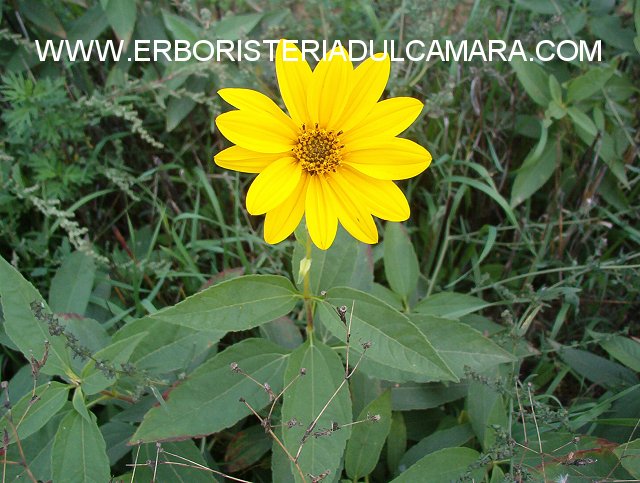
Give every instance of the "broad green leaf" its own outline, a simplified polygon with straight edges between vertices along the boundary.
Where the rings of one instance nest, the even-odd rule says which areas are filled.
[[[165,10],[163,10],[162,15],[166,28],[172,35],[175,40],[184,40],[189,41],[192,46],[199,40],[203,39],[202,29],[192,22],[184,18],[184,17],[172,14]]]
[[[38,291],[26,280],[21,276],[19,272],[0,256],[0,297],[5,321],[4,325],[7,335],[27,358],[34,357],[41,360],[45,349],[45,341],[48,340],[50,344],[47,362],[41,371],[50,375],[68,375],[72,374],[69,355],[62,337],[51,336],[45,323],[37,320],[31,310],[31,302],[40,302],[45,305],[44,312],[49,310]]]
[[[453,292],[441,292],[422,299],[413,309],[422,314],[435,316],[455,319],[482,309],[486,307],[490,304],[479,298],[474,296]]]
[[[637,372],[640,372],[640,343],[631,338],[627,337],[613,335],[601,341],[600,344],[609,354],[629,368]]]
[[[124,326],[114,334],[113,339],[114,343],[141,333],[147,334],[139,343],[130,358],[130,362],[135,365],[138,369],[151,371],[157,374],[163,374],[177,370],[186,370],[194,358],[213,346],[225,335],[225,331],[205,330],[198,330],[148,318],[141,318],[133,321]]]
[[[418,259],[410,239],[402,224],[387,222],[384,234],[384,267],[387,280],[393,291],[407,298],[416,290],[419,274],[419,266]]]
[[[38,386],[35,390],[35,399],[30,392],[23,397],[4,415],[0,421],[1,433],[6,429],[10,443],[15,442],[15,430],[17,430],[18,437],[21,441],[42,428],[64,405],[68,398],[68,392],[71,386],[54,381]]]
[[[299,455],[298,463],[304,474],[318,475],[328,470],[334,476],[340,466],[346,443],[352,428],[348,426],[321,436],[322,431],[331,430],[333,422],[341,426],[352,422],[351,402],[346,382],[327,407],[325,411],[321,413],[326,404],[344,381],[345,371],[339,356],[330,348],[311,336],[306,343],[291,353],[284,380],[288,383],[298,376],[302,368],[306,368],[306,375],[300,377],[290,387],[285,394],[282,409],[282,420],[286,422],[294,419],[300,422],[300,425],[284,429],[284,443],[290,454],[295,456],[306,431],[311,430],[306,440]],[[298,482],[302,481],[296,468],[291,463],[291,471]],[[311,427],[312,422],[319,416],[316,425]]]
[[[351,237],[343,228],[339,228],[336,236],[336,240],[328,250],[320,250],[312,244],[311,265],[309,272],[311,293],[317,295],[322,291],[338,286],[348,286],[365,291],[369,291],[373,283],[373,263],[370,247]],[[297,273],[300,262],[305,256],[308,233],[302,224],[296,231],[296,243],[292,260],[292,265],[295,273]]]
[[[567,111],[574,125],[585,131],[589,136],[594,137],[598,132],[596,127],[590,117],[577,107],[569,107]]]
[[[212,25],[211,28],[213,35],[217,38],[225,39],[234,41],[244,37],[251,32],[256,25],[260,22],[264,15],[263,13],[249,13],[251,14],[230,15],[220,20]]]
[[[630,28],[622,26],[622,16],[616,13],[610,15],[592,16],[589,21],[590,30],[596,39],[601,39],[606,43],[618,49],[628,52],[633,52],[634,46],[633,40],[635,36],[634,31]]]
[[[121,365],[127,363],[133,352],[141,341],[146,337],[147,333],[141,333],[113,343],[93,355],[96,361],[100,361],[119,369]],[[117,376],[112,378],[107,376],[95,366],[98,364],[91,359],[84,367],[81,374],[83,391],[87,395],[93,395],[109,387],[115,383]]]
[[[556,166],[561,163],[557,158],[559,154],[555,141],[547,144],[538,161],[518,170],[517,174],[512,187],[510,205],[514,208],[529,198],[543,186],[544,186],[554,173]]]
[[[189,97],[171,97],[167,103],[165,122],[165,130],[169,132],[176,128],[196,106],[196,101]],[[185,89],[191,92],[197,93],[205,90],[207,82],[207,79],[199,76],[191,76],[186,82]]]
[[[58,37],[65,38],[66,34],[65,30],[59,19],[56,15],[45,3],[40,0],[21,0],[18,6],[20,13],[28,20],[43,30]]]
[[[73,252],[63,260],[62,264],[52,280],[49,295],[49,305],[52,311],[56,313],[70,313],[84,315],[89,302],[95,276],[95,263],[92,257],[82,252]]]
[[[536,13],[543,14],[555,14],[559,13],[556,7],[559,3],[556,3],[556,0],[516,0],[516,3],[518,6]]]
[[[467,395],[467,387],[466,383],[452,384],[445,385],[438,383],[424,384],[406,383],[392,385],[392,406],[395,411],[406,411],[436,408],[446,403],[460,399]]]
[[[426,315],[413,314],[410,318],[429,340],[432,344],[440,357],[444,359],[447,364],[459,378],[464,378],[466,365],[476,371],[481,371],[506,362],[513,362],[516,358],[479,332],[465,324],[458,322]]]
[[[497,425],[506,429],[508,424],[505,405],[501,395],[494,389],[480,382],[473,381],[469,383],[467,402],[467,408],[472,427],[482,446],[486,450],[496,441],[496,432],[492,429],[492,425]],[[495,374],[495,371],[490,373]]]
[[[480,456],[478,452],[472,449],[464,447],[448,448],[429,454],[421,459],[416,463],[391,482],[396,483],[413,483],[417,481],[449,482],[454,481],[459,481],[470,473],[470,467]],[[481,481],[482,475],[478,480],[477,476],[473,481]],[[479,470],[481,475],[484,470]]]
[[[398,468],[400,472],[404,471],[427,455],[446,448],[461,446],[475,436],[469,423],[458,425],[449,428],[436,431],[421,440],[407,451],[402,458]]]
[[[128,0],[101,0],[101,4],[104,10],[106,16],[118,39],[124,41],[124,50],[126,50],[134,30],[137,14],[136,1]]]
[[[272,444],[271,467],[271,473],[272,481],[282,483],[295,483],[295,478],[292,472],[292,466],[290,461],[286,454],[277,442],[274,440]],[[284,439],[283,430],[280,426],[279,428],[275,428],[274,432],[282,442]]]
[[[135,479],[131,478],[124,480],[124,482],[134,481],[139,482],[196,483],[207,483],[219,481],[210,472],[200,469],[197,465],[210,468],[212,464],[205,460],[202,453],[193,441],[182,441],[178,442],[166,442],[162,443],[160,452],[155,444],[142,444],[137,463],[149,461],[155,461],[158,457],[159,464],[156,471],[147,465],[136,468]],[[167,462],[175,462],[180,465],[167,464]],[[181,459],[185,458],[193,463]]]
[[[226,449],[224,458],[226,470],[231,473],[236,473],[250,467],[256,463],[271,449],[273,440],[265,431],[261,424],[257,424],[243,429],[234,435],[233,439],[229,443]]]
[[[558,81],[554,75],[549,75],[549,89],[552,99],[561,105],[562,103],[562,90],[560,85]]]
[[[357,360],[362,351],[361,343],[371,342],[371,348],[367,350],[365,357],[381,364],[413,374],[415,381],[420,382],[447,380],[457,381],[457,377],[437,353],[427,338],[406,316],[379,300],[365,293],[345,287],[330,290],[327,294],[327,300],[319,305],[318,310],[322,323],[339,339],[346,342],[346,332],[345,327],[336,314],[335,307],[346,306],[348,310],[346,319],[351,320],[351,361]]]
[[[170,391],[163,406],[155,406],[147,413],[133,438],[133,442],[143,442],[190,437],[214,433],[231,426],[251,413],[238,399],[244,398],[255,410],[259,410],[269,404],[269,397],[263,388],[241,374],[234,372],[230,369],[230,364],[236,362],[243,371],[262,383],[267,382],[276,394],[282,389],[283,374],[288,355],[284,349],[261,339],[245,339],[213,357],[200,366],[181,383]]]
[[[289,280],[281,276],[269,275],[249,275],[232,279],[210,287],[188,298],[174,306],[161,310],[147,317],[153,320],[158,320],[199,330],[232,331],[246,330],[275,319],[290,312],[299,300],[299,296]]]
[[[108,26],[109,22],[105,15],[101,5],[97,4],[90,8],[80,17],[74,20],[68,32],[68,36],[69,42],[73,44],[77,41],[89,42],[94,39],[98,39],[102,33]]]
[[[401,458],[406,451],[407,439],[407,429],[402,412],[394,411],[392,414],[392,424],[387,439],[387,466],[391,474],[395,473],[399,465]]]
[[[115,464],[124,456],[131,451],[131,447],[127,445],[135,430],[133,425],[112,419],[112,420],[100,426],[100,430],[104,437],[107,449],[107,454],[111,465]]]
[[[84,396],[81,386],[77,386],[74,392],[72,399],[72,404],[74,409],[83,417],[89,422],[91,422],[91,417],[85,403]]]
[[[523,86],[525,90],[532,100],[541,106],[547,107],[551,99],[549,91],[549,84],[548,75],[543,68],[531,61],[525,61],[519,57],[514,57],[510,62],[520,82]]]
[[[569,81],[567,88],[567,103],[574,103],[582,100],[587,99],[600,91],[611,77],[615,71],[615,67],[607,67],[605,68],[591,68],[584,74]]]
[[[105,482],[109,481],[111,476],[109,463],[106,453],[106,446],[102,435],[95,421],[95,415],[90,423],[75,411],[70,411],[60,424],[53,443],[52,454],[52,471],[53,481],[65,481],[83,483]]]
[[[635,372],[621,365],[607,359],[584,350],[567,347],[560,347],[558,353],[561,359],[575,371],[579,375],[595,383],[607,388],[618,388],[629,385],[630,386],[638,383],[638,378]]]
[[[348,475],[353,481],[357,481],[361,477],[365,476],[372,472],[378,462],[381,452],[390,430],[392,413],[391,406],[391,391],[387,390],[362,410],[356,421],[363,421],[353,426],[351,437],[348,442],[345,455],[345,468]],[[379,420],[375,421],[370,420],[374,416],[379,416]]]
[[[623,467],[635,478],[640,479],[640,439],[637,439],[621,445],[613,450]]]
[[[260,326],[260,332],[262,337],[283,347],[292,350],[301,345],[303,341],[300,329],[290,317],[282,317]]]

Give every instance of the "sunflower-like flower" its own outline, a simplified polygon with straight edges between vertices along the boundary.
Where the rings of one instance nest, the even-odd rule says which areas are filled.
[[[427,150],[413,141],[396,137],[414,122],[424,105],[414,98],[400,97],[379,101],[390,75],[389,56],[379,54],[367,59],[354,69],[346,51],[340,47],[328,52],[312,71],[295,45],[281,41],[276,51],[276,72],[282,98],[288,111],[288,116],[267,96],[251,89],[227,88],[219,90],[220,97],[239,110],[221,114],[215,121],[219,131],[235,145],[215,155],[215,163],[224,168],[250,173],[259,173],[249,188],[246,199],[247,211],[253,215],[265,214],[264,239],[274,245],[289,236],[305,216],[307,229],[314,244],[321,249],[329,249],[335,238],[338,220],[355,239],[371,244],[378,242],[378,231],[372,216],[391,221],[405,221],[409,216],[410,210],[405,196],[393,181],[415,177],[429,166],[432,157]]]

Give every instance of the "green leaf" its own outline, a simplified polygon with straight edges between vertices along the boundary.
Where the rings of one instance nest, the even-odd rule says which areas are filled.
[[[623,364],[636,372],[640,372],[640,343],[632,338],[613,335],[608,337],[600,342],[600,344],[611,356],[615,358]]]
[[[204,351],[213,346],[224,336],[226,332],[212,330],[208,331],[198,330],[148,318],[141,318],[133,321],[124,326],[115,333],[113,337],[114,343],[141,333],[147,334],[138,344],[129,361],[139,369],[161,374],[177,370],[186,370],[194,358],[201,355]]]
[[[490,304],[477,297],[454,292],[442,292],[430,296],[421,300],[413,309],[422,314],[435,316],[455,319],[482,309],[490,305]]]
[[[137,12],[136,1],[128,0],[101,0],[101,4],[107,18],[117,37],[124,42],[124,50],[126,50],[132,36],[136,20]]]
[[[345,455],[345,469],[351,480],[356,481],[361,477],[367,475],[373,471],[377,463],[391,427],[392,416],[391,403],[391,391],[387,390],[363,409],[358,416],[357,421],[363,421],[353,426],[351,437],[348,442]],[[371,416],[379,416],[379,420],[375,421],[370,420]]]
[[[172,35],[175,40],[184,40],[189,41],[192,46],[199,40],[203,39],[202,29],[192,22],[180,16],[169,13],[168,11],[162,10],[162,15],[166,28]]]
[[[637,439],[621,445],[613,450],[623,467],[636,479],[640,479],[640,439]]]
[[[422,458],[427,455],[446,448],[461,446],[475,436],[469,423],[464,424],[457,425],[450,428],[439,430],[425,437],[409,449],[402,458],[398,468],[400,472],[404,471]]]
[[[520,82],[523,86],[525,90],[532,100],[541,106],[547,107],[551,99],[548,86],[549,84],[548,75],[543,68],[531,61],[525,61],[519,57],[514,57],[510,62]]]
[[[569,81],[567,88],[567,103],[575,103],[587,99],[600,91],[604,87],[615,71],[615,66],[603,68],[591,68],[584,74]]]
[[[319,305],[319,312],[322,323],[339,339],[346,342],[346,333],[344,324],[339,320],[334,307],[343,305],[348,308],[347,319],[351,319],[351,359],[355,361],[363,349],[360,344],[367,341],[373,344],[364,357],[381,364],[413,374],[414,380],[418,382],[449,380],[457,381],[457,377],[440,357],[422,332],[404,315],[383,302],[365,293],[345,287],[330,290],[327,294],[327,300]]]
[[[583,350],[566,347],[559,347],[559,355],[564,362],[568,365],[579,375],[595,383],[607,388],[619,388],[621,386],[633,385],[638,383],[638,377],[634,372],[621,365],[607,359]]]
[[[50,33],[58,37],[65,38],[66,34],[65,29],[56,15],[45,3],[39,0],[21,0],[18,7],[20,12],[27,19],[46,32]]]
[[[170,391],[164,405],[154,407],[147,413],[133,438],[134,443],[191,437],[210,434],[225,429],[250,414],[246,406],[238,401],[242,396],[254,409],[259,410],[269,403],[269,397],[263,388],[241,374],[234,372],[230,369],[230,364],[236,362],[243,371],[262,383],[267,381],[276,394],[282,389],[282,378],[288,355],[284,349],[261,339],[245,339],[215,356],[200,366],[179,385]]]
[[[89,42],[94,39],[98,39],[105,29],[108,27],[109,23],[100,4],[97,4],[90,8],[80,17],[74,20],[68,32],[68,38],[70,43],[75,45],[76,40],[77,41]]]
[[[229,473],[235,473],[247,469],[259,461],[272,447],[272,439],[261,425],[257,424],[243,429],[234,435],[233,439],[229,443],[226,449],[224,460],[226,464],[226,468]]]
[[[351,401],[349,395],[348,387],[345,383],[321,415],[321,411],[344,381],[345,371],[339,356],[330,348],[311,336],[303,345],[291,353],[284,380],[288,383],[298,376],[302,368],[306,368],[306,375],[300,377],[289,388],[285,394],[282,409],[282,421],[290,421],[294,418],[302,424],[284,430],[284,443],[291,455],[296,455],[302,439],[308,429],[312,429],[299,455],[298,463],[304,474],[318,475],[328,470],[334,476],[340,466],[347,440],[351,432],[351,426],[344,427],[325,436],[313,436],[318,432],[331,428],[334,421],[342,426],[351,423],[352,419]],[[291,471],[298,482],[302,481],[295,467],[291,464]],[[311,427],[312,422],[320,416],[315,426]]]
[[[133,352],[137,346],[145,337],[148,333],[141,333],[113,343],[94,354],[94,358],[98,361],[102,361],[106,364],[115,366],[116,370],[120,368],[121,364],[127,363]],[[87,395],[93,395],[109,387],[115,383],[116,378],[107,377],[103,372],[96,368],[96,362],[90,360],[83,369],[81,374],[83,391]]]
[[[80,386],[78,386],[74,391],[72,399],[72,404],[74,409],[84,418],[89,422],[92,422],[91,417],[89,412],[85,404],[84,395]]]
[[[7,335],[27,358],[34,357],[40,360],[44,353],[45,341],[48,340],[50,344],[47,361],[42,370],[45,374],[54,375],[68,375],[72,374],[69,355],[63,338],[50,335],[46,324],[37,320],[31,310],[31,302],[40,302],[45,306],[44,311],[49,310],[38,291],[26,280],[21,276],[19,272],[0,256],[0,296],[5,320],[4,325]]]
[[[446,403],[463,398],[467,393],[467,387],[466,383],[444,385],[439,383],[424,384],[406,383],[404,384],[394,384],[392,387],[392,406],[395,411],[406,411],[436,408]]]
[[[233,41],[242,38],[248,34],[253,30],[263,17],[264,13],[249,13],[251,14],[230,15],[220,20],[212,25],[211,29],[214,37]]]
[[[549,75],[549,88],[550,94],[553,100],[557,102],[558,104],[562,105],[562,90],[560,85],[558,81],[554,75]]]
[[[529,198],[548,182],[554,172],[556,167],[561,162],[557,158],[559,154],[556,143],[552,142],[547,144],[538,161],[520,169],[517,174],[512,187],[510,205],[514,208]]]
[[[406,450],[407,440],[407,428],[404,419],[403,413],[396,411],[392,412],[392,421],[391,426],[387,440],[387,465],[390,473],[395,473],[401,459]]]
[[[473,429],[484,450],[486,450],[494,444],[496,439],[496,432],[492,429],[492,425],[497,425],[506,429],[508,424],[506,413],[506,409],[501,395],[494,389],[483,383],[471,381],[468,388],[467,407],[469,418]],[[494,370],[491,374],[495,374]]]
[[[405,229],[402,224],[387,222],[384,234],[384,267],[387,280],[393,291],[407,298],[416,290],[419,274],[419,266],[418,259],[410,239]]]
[[[427,481],[442,482],[459,481],[469,470],[469,466],[477,460],[480,455],[477,451],[464,447],[448,448],[427,455],[420,460],[392,481],[394,483],[412,483],[418,481]],[[481,481],[482,477],[474,479],[474,481]]]
[[[466,365],[473,370],[480,371],[500,364],[514,361],[515,357],[474,329],[465,324],[445,319],[424,315],[413,314],[410,318],[429,340],[437,351],[438,355],[444,359],[447,364],[459,378],[464,378]]]
[[[373,262],[370,247],[356,240],[340,227],[337,233],[335,241],[328,250],[320,250],[312,244],[311,263],[309,274],[311,293],[317,295],[322,291],[338,286],[348,286],[369,292],[373,283]],[[300,262],[306,255],[306,240],[309,235],[304,226],[300,225],[296,231],[296,241],[292,262],[293,270],[297,273]]]
[[[517,5],[533,12],[541,14],[555,14],[559,13],[555,5],[555,0],[516,0]]]
[[[594,137],[597,135],[597,129],[590,117],[586,115],[583,111],[576,107],[569,107],[567,111],[575,126],[585,131],[589,136]]]
[[[249,275],[236,278],[217,284],[189,297],[176,305],[157,312],[147,317],[153,320],[158,320],[199,330],[232,331],[246,330],[285,315],[291,311],[299,300],[299,296],[289,280],[281,276],[269,275]]]
[[[54,381],[40,386],[35,389],[35,399],[30,392],[23,397],[4,415],[0,421],[1,432],[7,431],[11,443],[15,442],[15,435],[14,428],[17,429],[17,433],[18,437],[21,441],[42,428],[64,405],[68,398],[68,392],[71,386]]]
[[[141,466],[136,469],[135,480],[131,478],[125,479],[124,482],[134,481],[139,482],[196,483],[219,482],[211,473],[201,469],[196,466],[211,467],[211,463],[205,460],[202,453],[193,441],[181,441],[179,442],[164,442],[161,447],[162,451],[158,451],[156,444],[145,444],[141,446],[137,462],[155,461],[158,457],[159,464],[156,470],[148,465]],[[167,462],[175,462],[179,465],[165,463]],[[183,458],[196,464],[187,463]],[[121,481],[122,477],[116,480]]]
[[[93,286],[95,275],[95,263],[92,257],[82,252],[73,252],[64,259],[60,267],[52,280],[49,296],[49,305],[52,311],[58,313],[70,313],[84,315],[87,307]]]
[[[111,476],[109,463],[106,453],[106,444],[93,415],[90,423],[75,411],[71,411],[61,422],[53,442],[52,455],[52,471],[53,481],[67,481],[92,483],[109,481]]]

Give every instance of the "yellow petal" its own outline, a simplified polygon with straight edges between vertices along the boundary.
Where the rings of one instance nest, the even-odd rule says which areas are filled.
[[[280,205],[266,213],[264,228],[264,237],[266,242],[272,244],[278,243],[286,238],[293,232],[300,222],[305,210],[305,203],[307,188],[310,176],[303,173],[298,182],[298,184],[286,200]]]
[[[289,153],[266,154],[248,150],[239,146],[232,146],[218,153],[214,158],[215,164],[223,168],[248,173],[259,173],[270,164],[288,154]]]
[[[218,94],[227,102],[238,109],[269,114],[276,118],[283,126],[287,126],[290,130],[289,135],[294,138],[298,135],[299,128],[272,100],[262,93],[250,89],[236,88],[225,88],[218,91]]]
[[[279,153],[290,151],[296,139],[290,136],[290,127],[280,122],[274,116],[253,111],[237,110],[219,115],[216,119],[216,124],[221,133],[232,143],[253,151],[264,153]]]
[[[313,73],[307,96],[307,104],[309,115],[313,123],[317,122],[321,128],[333,129],[338,130],[342,128],[336,124],[343,112],[350,94],[352,86],[353,67],[345,48],[337,47],[325,55],[316,67]]]
[[[365,243],[372,244],[377,243],[378,239],[378,232],[374,221],[367,209],[366,205],[363,201],[351,187],[340,183],[340,173],[332,173],[326,177],[329,195],[333,197],[332,204],[338,208],[337,214],[339,221],[350,234],[355,238]]]
[[[349,99],[340,119],[337,123],[344,132],[356,126],[369,114],[381,96],[387,83],[390,72],[390,63],[389,56],[385,54],[376,54],[374,57],[379,60],[370,57],[363,62],[354,70],[353,81],[353,87]]]
[[[282,203],[288,198],[296,187],[301,176],[301,167],[295,158],[291,157],[284,157],[273,162],[260,173],[252,183],[247,193],[246,204],[248,212],[253,215],[260,215],[272,210]]]
[[[335,238],[337,230],[337,219],[336,210],[332,203],[332,197],[327,195],[328,187],[323,175],[309,176],[309,184],[307,191],[305,205],[305,214],[307,227],[310,236],[315,245],[319,248],[325,250],[329,248],[333,242]]]
[[[403,138],[393,138],[389,140],[372,141],[363,149],[346,152],[343,159],[343,163],[356,169],[365,174],[378,179],[389,180],[396,180],[410,178],[424,171],[429,165],[432,159],[430,154],[426,149],[414,142]],[[346,149],[351,149],[348,144]]]
[[[311,82],[312,72],[308,64],[303,58],[301,53],[293,43],[287,43],[286,61],[284,55],[284,44],[285,40],[281,40],[278,45],[276,53],[276,72],[282,98],[290,115],[297,127],[299,127],[303,124],[311,125],[307,109],[307,89]]]
[[[349,166],[343,165],[337,174],[336,179],[344,190],[351,190],[359,200],[365,204],[373,215],[377,217],[385,220],[398,222],[408,220],[410,213],[410,208],[406,198],[403,193],[393,181],[376,179],[366,175]]]
[[[344,129],[345,133],[342,139],[345,144],[357,144],[359,139],[375,136],[384,136],[393,137],[398,135],[410,126],[420,114],[423,107],[423,103],[416,99],[409,97],[398,97],[381,101],[376,104],[371,111],[357,127],[348,131]]]

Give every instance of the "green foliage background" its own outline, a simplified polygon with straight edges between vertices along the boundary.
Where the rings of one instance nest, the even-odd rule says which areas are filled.
[[[213,481],[229,475],[248,481],[457,481],[606,481],[640,479],[640,349],[638,315],[640,295],[639,110],[640,0],[500,0],[371,2],[275,1],[0,0],[0,361],[2,372],[3,481]],[[330,251],[313,250],[310,277],[315,327],[308,335],[299,269],[307,245],[303,227],[288,241],[269,247],[261,238],[261,219],[246,214],[243,199],[252,177],[216,168],[211,157],[229,144],[215,132],[214,117],[228,108],[215,93],[220,87],[251,87],[279,99],[273,65],[268,62],[39,62],[34,40],[149,39],[278,39],[326,39],[423,40],[520,39],[529,51],[542,39],[602,41],[603,62],[394,63],[385,96],[413,95],[427,104],[422,116],[405,134],[433,152],[434,164],[419,177],[401,183],[413,211],[408,223],[380,225],[383,242],[368,248],[341,232]],[[335,310],[345,305],[349,335]],[[296,468],[283,449],[300,456]]]

